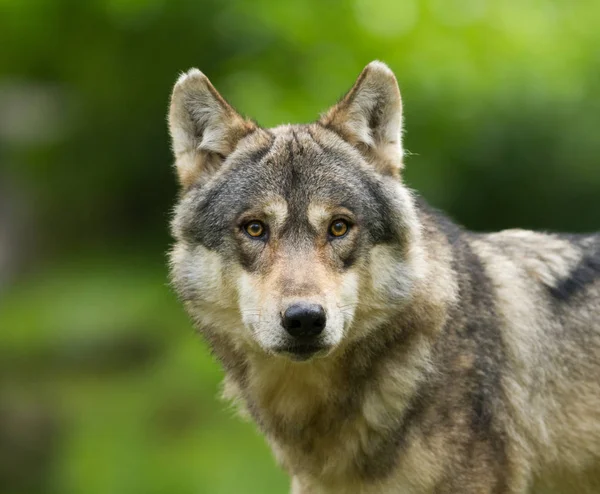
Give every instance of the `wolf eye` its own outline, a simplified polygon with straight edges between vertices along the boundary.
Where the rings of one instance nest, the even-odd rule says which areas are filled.
[[[332,222],[329,227],[329,234],[333,237],[343,237],[348,232],[349,226],[348,221],[341,219],[337,219]]]
[[[263,237],[266,231],[265,226],[262,222],[257,220],[253,220],[245,224],[244,227],[245,232],[250,236],[254,238],[258,238]]]

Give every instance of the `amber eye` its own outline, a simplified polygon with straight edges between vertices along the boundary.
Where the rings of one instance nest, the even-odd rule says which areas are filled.
[[[253,220],[245,224],[244,227],[245,232],[251,237],[256,238],[262,237],[265,233],[265,227],[263,223],[257,220]]]
[[[332,222],[329,228],[329,234],[334,237],[342,237],[348,232],[349,226],[348,222],[342,219],[337,219]]]

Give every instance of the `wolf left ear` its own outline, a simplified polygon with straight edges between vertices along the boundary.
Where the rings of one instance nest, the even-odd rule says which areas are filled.
[[[223,160],[233,151],[240,140],[257,128],[256,124],[243,118],[221,96],[202,72],[197,69],[191,69],[179,78],[173,90],[168,118],[176,169],[182,186],[186,188],[193,184],[204,173],[214,173],[220,166]]]
[[[403,165],[403,150],[401,138],[402,130],[402,104],[398,83],[391,69],[382,62],[375,61],[366,66],[351,89],[340,102],[329,110],[320,118],[320,123],[341,135],[344,139],[359,149],[367,159],[382,173],[390,175],[398,175]]]

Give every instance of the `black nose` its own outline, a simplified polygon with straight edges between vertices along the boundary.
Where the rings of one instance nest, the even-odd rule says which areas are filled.
[[[296,337],[310,337],[319,335],[325,327],[326,323],[326,317],[325,312],[322,306],[316,304],[298,303],[289,306],[283,315],[282,325],[291,336]]]

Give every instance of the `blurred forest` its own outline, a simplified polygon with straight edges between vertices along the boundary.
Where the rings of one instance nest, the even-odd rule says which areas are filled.
[[[170,90],[180,71],[199,66],[236,108],[266,126],[313,120],[348,89],[364,65],[375,58],[387,62],[398,75],[405,106],[407,160],[405,181],[465,226],[482,231],[511,227],[580,231],[600,229],[600,3],[596,0],[352,0],[256,1],[237,0],[0,0],[0,467],[0,494],[286,493],[289,485],[254,426],[238,419],[227,405],[217,400],[221,373],[167,286],[165,255],[170,243],[167,226],[176,191],[165,118]]]

